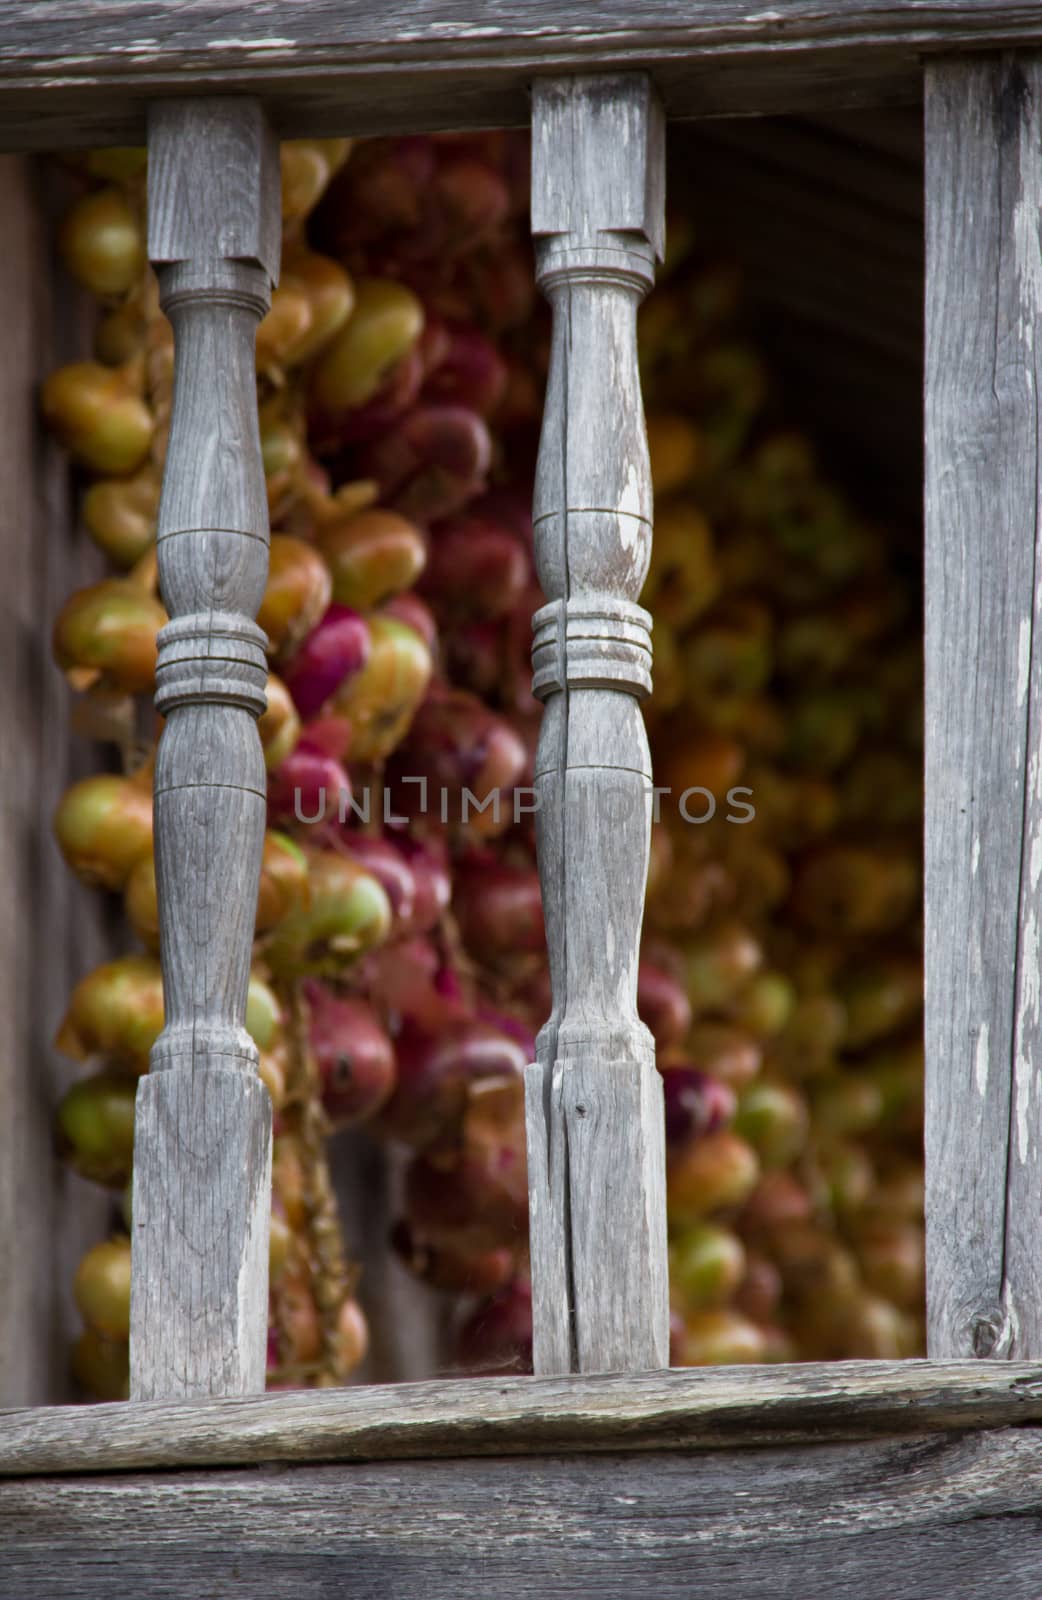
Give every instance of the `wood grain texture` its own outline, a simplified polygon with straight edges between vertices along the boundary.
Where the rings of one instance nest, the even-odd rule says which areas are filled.
[[[1034,1358],[1042,1353],[1042,1276],[1039,1261],[1042,1202],[1042,1016],[1039,956],[1039,880],[1042,873],[1042,661],[1040,527],[1039,336],[1042,326],[1042,56],[1017,55],[930,67],[926,83],[927,324],[926,333],[926,1221],[930,1355]]]
[[[50,653],[50,624],[74,588],[99,578],[105,564],[93,544],[77,534],[69,461],[39,423],[35,387],[55,366],[80,356],[91,324],[89,309],[53,256],[54,224],[76,190],[61,175],[35,162],[13,157],[0,160],[0,213],[4,220],[4,249],[0,256],[0,298],[9,311],[0,375],[0,549],[4,578],[0,593],[0,953],[0,1239],[0,1405],[28,1405],[70,1399],[69,1344],[82,1325],[70,1291],[77,1260],[104,1232],[111,1199],[59,1162],[53,1152],[52,1111],[77,1072],[53,1050],[52,1040],[74,984],[94,965],[116,954],[110,904],[71,875],[51,833],[51,819],[64,788],[96,767],[98,751],[69,733],[73,698]]]
[[[771,1600],[796,1594],[809,1600],[976,1600],[1037,1600],[1042,1553],[1042,1437],[1036,1428],[738,1451],[424,1461],[12,1481],[0,1485],[0,1595],[5,1600],[109,1600],[114,1591],[143,1600],[183,1600],[184,1595],[274,1600],[416,1600],[515,1600],[518,1595],[619,1600]]]
[[[397,1384],[342,1390],[301,1391],[181,1402],[116,1403],[0,1412],[0,1477],[250,1464],[616,1451],[705,1450],[999,1428],[1042,1423],[1042,1368],[1021,1363],[943,1363],[909,1360],[894,1363],[840,1362],[550,1378],[513,1377]]]
[[[745,0],[646,0],[637,11],[624,0],[588,0],[579,8],[554,0],[485,0],[460,6],[456,0],[402,0],[391,29],[382,10],[356,0],[99,0],[9,0],[0,13],[0,147],[45,149],[77,144],[143,142],[146,105],[152,99],[182,95],[189,77],[199,93],[255,95],[264,100],[284,137],[398,133],[434,128],[527,125],[529,84],[538,74],[651,70],[671,117],[821,110],[825,106],[913,102],[920,97],[923,54],[1042,43],[1042,17],[1034,0],[804,0],[776,0],[768,8]]]
[[[143,1399],[255,1392],[265,1384],[272,1111],[244,1020],[266,808],[266,778],[256,719],[265,706],[266,640],[254,621],[267,576],[268,522],[256,405],[254,339],[279,267],[279,189],[277,145],[257,103],[199,100],[157,105],[149,130],[149,249],[176,340],[174,393],[157,536],[160,588],[171,620],[160,633],[156,704],[166,719],[156,758],[154,826],[165,1022],[138,1093],[135,1145],[130,1394]]]
[[[668,1365],[668,1277],[666,1243],[663,1100],[651,1036],[637,1016],[636,987],[651,821],[650,755],[638,700],[650,690],[650,618],[637,603],[651,555],[652,490],[637,363],[636,314],[664,245],[664,118],[646,76],[537,80],[533,93],[532,227],[537,249],[537,280],[553,307],[552,347],[533,503],[536,563],[546,602],[533,619],[533,692],[546,703],[535,765],[539,865],[552,985],[552,1012],[537,1041],[537,1061],[525,1072],[535,1372],[644,1370]]]

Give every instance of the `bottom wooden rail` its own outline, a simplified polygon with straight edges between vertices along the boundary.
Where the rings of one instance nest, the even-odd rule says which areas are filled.
[[[209,1596],[312,1600],[547,1596],[721,1600],[834,1600],[975,1600],[1001,1592],[1004,1600],[1039,1600],[1042,1590],[1042,1410],[1042,1366],[905,1362],[840,1364],[558,1379],[489,1379],[195,1402],[0,1412],[0,1596],[7,1599]]]

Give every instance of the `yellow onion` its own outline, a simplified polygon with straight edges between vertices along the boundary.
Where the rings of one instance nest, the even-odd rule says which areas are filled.
[[[271,539],[268,582],[256,619],[267,634],[271,653],[290,650],[308,634],[326,610],[331,600],[331,579],[327,566],[314,546],[292,536],[276,534]]]
[[[293,700],[281,678],[272,673],[268,678],[266,687],[267,709],[259,719],[258,726],[267,769],[272,771],[278,768],[292,751],[300,737],[301,724]]]
[[[66,217],[59,235],[59,248],[64,262],[74,277],[97,296],[124,294],[131,288],[145,265],[144,240],[139,222],[123,191],[114,185],[87,194],[77,201]]]
[[[139,1073],[147,1071],[149,1051],[163,1026],[163,995],[159,963],[153,956],[131,955],[103,964],[77,983],[55,1042],[61,1052],[79,1061],[96,1054],[104,1055],[111,1065]]]
[[[319,546],[332,574],[333,600],[361,611],[369,610],[412,586],[420,575],[426,563],[426,545],[420,530],[411,521],[395,512],[381,508],[372,508],[345,519],[330,522],[318,530]]]
[[[127,1341],[107,1339],[89,1326],[78,1337],[72,1348],[72,1371],[77,1384],[85,1391],[101,1401],[116,1401],[129,1399],[129,1345]]]
[[[125,1235],[117,1235],[96,1245],[85,1254],[78,1267],[73,1286],[74,1297],[87,1325],[104,1338],[124,1341],[129,1340],[131,1255],[130,1239]]]
[[[71,596],[56,619],[53,634],[54,653],[59,665],[68,672],[103,675],[108,685],[134,694],[154,689],[158,633],[168,619],[162,604],[141,585],[129,579],[111,578],[79,590]]]
[[[305,904],[308,894],[308,867],[306,853],[287,834],[269,829],[265,835],[258,899],[256,927],[258,933],[273,928],[287,913]]]
[[[152,414],[140,395],[135,379],[123,368],[112,369],[95,362],[77,362],[58,369],[42,384],[41,407],[47,425],[78,462],[100,473],[126,474],[140,466],[150,447],[154,426]]]
[[[390,279],[365,278],[357,281],[354,311],[324,351],[313,373],[311,396],[319,411],[332,416],[360,406],[373,397],[396,365],[414,346],[424,327],[423,307],[414,293],[402,284]]]
[[[104,479],[92,483],[84,494],[81,507],[84,521],[93,539],[106,554],[122,568],[132,567],[155,542],[161,483],[158,468],[150,463],[129,477]]]
[[[140,857],[150,856],[152,836],[152,786],[140,778],[98,773],[74,783],[62,797],[54,818],[54,831],[65,860],[83,881],[113,890],[123,887]]]
[[[349,721],[352,735],[348,753],[351,760],[372,761],[386,757],[404,736],[427,690],[432,670],[430,650],[415,630],[389,616],[376,615],[370,618],[370,655],[362,669],[347,678],[333,700],[334,711]]]
[[[276,927],[265,950],[268,965],[279,978],[310,974],[335,974],[361,952],[384,940],[390,931],[392,915],[389,899],[380,882],[349,857],[330,851],[308,851],[309,893],[308,903],[290,912]]]

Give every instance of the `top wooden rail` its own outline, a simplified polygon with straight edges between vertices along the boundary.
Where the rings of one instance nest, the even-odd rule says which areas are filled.
[[[484,1378],[170,1402],[147,1401],[0,1411],[0,1478],[255,1465],[633,1451],[724,1450],[1017,1427],[1042,1425],[1042,1368],[1032,1364],[908,1360],[897,1363],[857,1361],[665,1371],[639,1374]]]
[[[144,142],[146,103],[186,92],[254,95],[262,99],[281,137],[364,135],[429,129],[528,125],[528,87],[534,75],[649,69],[671,117],[794,112],[919,100],[923,59],[939,53],[1042,46],[1042,7],[1030,0],[760,0],[648,0],[636,10],[628,0],[587,0],[580,8],[557,0],[402,0],[391,14],[362,0],[70,0],[8,0],[0,12],[0,149],[17,150]]]

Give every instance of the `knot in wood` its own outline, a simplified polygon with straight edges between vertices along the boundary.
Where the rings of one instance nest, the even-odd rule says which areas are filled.
[[[174,619],[159,634],[155,705],[164,716],[180,706],[196,704],[221,704],[237,706],[259,717],[266,708],[266,686],[268,674],[263,629],[242,615],[204,612]]]
[[[651,692],[651,615],[641,607],[629,601],[603,596],[581,596],[565,600],[555,600],[539,609],[533,617],[533,694],[543,701],[567,687],[615,689],[642,698]]]
[[[1000,1306],[976,1313],[970,1324],[970,1340],[973,1356],[978,1359],[1010,1360],[1013,1352],[1014,1330],[1012,1320]]]

